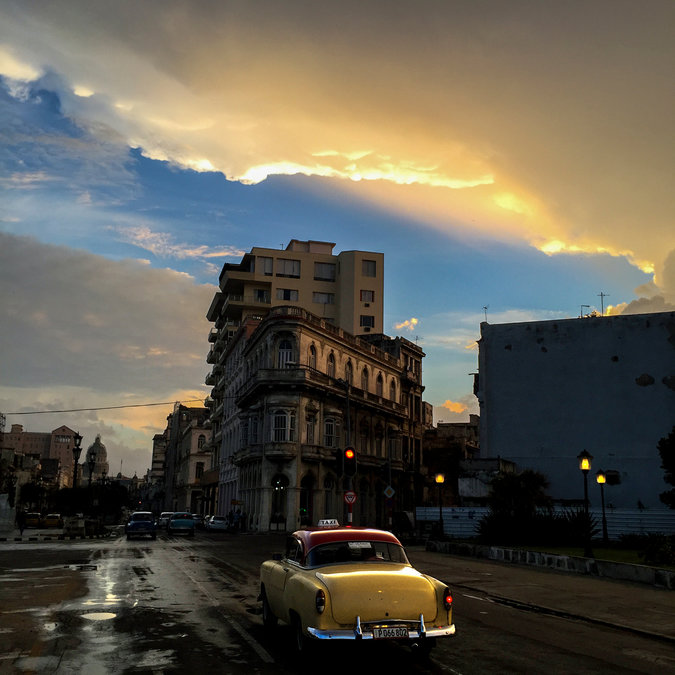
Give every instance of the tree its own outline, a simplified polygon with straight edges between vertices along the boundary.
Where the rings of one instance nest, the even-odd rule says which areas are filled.
[[[660,439],[657,446],[661,459],[661,467],[665,472],[664,481],[670,485],[675,485],[675,425],[668,436]],[[675,509],[675,487],[660,494],[660,500],[672,509]]]

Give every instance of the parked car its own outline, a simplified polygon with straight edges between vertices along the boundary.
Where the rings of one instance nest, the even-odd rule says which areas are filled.
[[[174,512],[161,512],[157,524],[158,528],[162,529],[166,529],[169,519]]]
[[[204,529],[205,527],[205,520],[203,515],[199,514],[192,514],[195,522],[195,527],[198,529]]]
[[[220,516],[214,515],[207,521],[206,529],[210,531],[227,531],[229,528],[229,522],[225,516]]]
[[[39,528],[42,524],[42,518],[40,513],[34,512],[27,512],[25,519],[25,527],[32,527]]]
[[[269,630],[280,620],[293,626],[296,649],[301,652],[309,646],[309,641],[338,640],[398,640],[426,655],[433,647],[437,638],[455,635],[455,627],[452,621],[452,597],[447,584],[412,568],[401,542],[390,532],[375,529],[348,527],[342,528],[331,522],[327,526],[297,531],[289,539],[285,553],[263,563],[260,572],[260,596],[264,626]]]
[[[170,517],[167,526],[167,530],[168,534],[184,534],[188,536],[193,537],[195,533],[195,522],[191,513],[185,512],[174,512]]]
[[[50,513],[45,516],[43,524],[47,528],[62,528],[64,524],[60,513]]]
[[[154,540],[157,535],[157,526],[152,512],[140,511],[131,514],[125,528],[126,537],[129,541],[133,536],[149,536]]]

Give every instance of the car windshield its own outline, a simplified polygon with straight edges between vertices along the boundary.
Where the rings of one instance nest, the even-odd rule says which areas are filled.
[[[151,513],[134,513],[133,515],[132,513],[130,520],[135,521],[151,521],[153,520],[152,515]]]
[[[371,562],[376,563],[391,562],[408,564],[408,559],[402,546],[392,543],[373,541],[341,541],[320,545],[310,550],[307,559],[307,565],[311,567],[334,563],[355,562]]]
[[[227,519],[223,516],[213,516],[211,519],[212,522],[225,522],[226,520]]]
[[[172,521],[173,520],[191,520],[193,519],[192,514],[186,513],[176,513],[171,516]]]

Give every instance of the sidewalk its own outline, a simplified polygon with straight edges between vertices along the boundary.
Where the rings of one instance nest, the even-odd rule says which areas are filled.
[[[447,582],[452,591],[465,590],[485,594],[496,602],[563,617],[588,621],[626,630],[675,643],[675,591],[629,582],[502,562],[482,560],[444,553],[427,551],[424,546],[412,546],[407,549],[412,562],[418,569]]]

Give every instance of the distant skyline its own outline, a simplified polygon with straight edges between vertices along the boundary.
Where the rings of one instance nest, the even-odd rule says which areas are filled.
[[[673,177],[675,98],[672,84],[674,3],[597,0],[590,2],[540,3],[525,1],[317,3],[307,1],[238,3],[57,1],[39,4],[2,0],[0,12],[0,412],[29,431],[49,431],[63,423],[81,432],[88,447],[100,433],[113,470],[122,460],[125,473],[142,475],[149,466],[153,435],[162,431],[173,405],[125,408],[118,406],[205,399],[209,324],[205,317],[224,262],[236,262],[254,246],[284,248],[292,238],[335,242],[335,252],[357,249],[383,252],[385,269],[385,332],[415,341],[424,349],[424,399],[433,405],[436,421],[463,421],[478,410],[472,390],[481,320],[492,323],[569,318],[603,308],[610,315],[675,309],[675,242]],[[33,416],[8,413],[105,407],[117,409]]]

